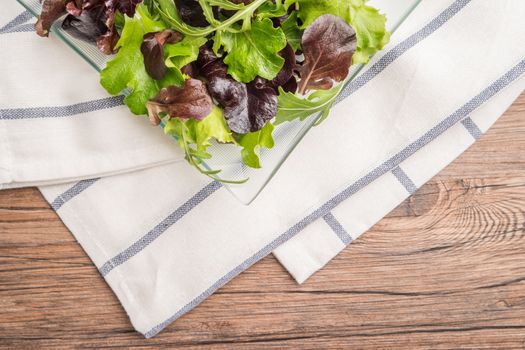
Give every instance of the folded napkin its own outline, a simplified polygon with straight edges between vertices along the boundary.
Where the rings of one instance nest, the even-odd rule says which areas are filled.
[[[423,1],[414,14],[392,38],[392,42],[347,89],[327,121],[307,134],[268,186],[250,206],[241,205],[219,184],[197,175],[193,169],[180,160],[180,152],[157,131],[143,126],[140,119],[130,117],[115,100],[109,99],[93,83],[97,78],[70,55],[59,63],[62,75],[49,68],[59,56],[56,45],[35,40],[24,25],[27,14],[11,22],[21,11],[16,4],[0,15],[0,35],[2,64],[12,59],[13,51],[24,57],[3,67],[0,106],[0,182],[9,187],[40,183],[58,183],[77,178],[83,181],[40,187],[41,191],[92,259],[127,311],[135,328],[147,337],[153,336],[241,272],[274,250],[277,257],[299,282],[303,281],[462,152],[492,124],[525,87],[525,46],[517,45],[525,35],[525,1],[508,0],[495,3],[481,0],[438,1]],[[105,107],[96,111],[86,107],[82,90],[98,96]],[[48,54],[48,63],[40,56],[38,62],[31,58],[36,46]],[[36,87],[25,84],[34,76],[39,76]],[[68,104],[64,114],[57,106]],[[59,55],[68,55],[66,48]]]

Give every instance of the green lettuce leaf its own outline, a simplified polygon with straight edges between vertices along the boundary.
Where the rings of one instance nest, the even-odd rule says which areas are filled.
[[[136,9],[136,13],[135,17],[140,19],[143,28],[145,33],[159,32],[168,29],[164,22],[154,17],[151,13],[146,4],[142,3],[142,4],[138,5]]]
[[[171,74],[171,78],[173,79],[172,83],[181,86],[187,78],[181,71],[183,67],[197,60],[200,47],[204,45],[207,41],[207,39],[203,37],[194,37],[186,36],[182,41],[174,44],[168,44],[164,46],[165,58],[165,63],[168,68],[168,74]]]
[[[271,19],[265,18],[263,19],[257,19],[253,22],[250,30],[238,33],[223,32],[220,36],[215,36],[215,40],[219,40],[224,49],[228,53],[224,61],[228,66],[228,73],[238,81],[248,83],[252,81],[258,76],[266,79],[271,80],[277,75],[284,65],[285,60],[278,54],[287,44],[286,36],[281,28],[274,28]]]
[[[250,133],[244,135],[240,135],[238,141],[239,145],[243,147],[241,154],[243,162],[246,165],[253,168],[261,168],[260,157],[260,152],[261,148],[265,148],[270,149],[274,147],[274,140],[272,134],[274,129],[274,125],[272,123],[268,122],[262,129],[256,132]]]
[[[170,119],[164,126],[164,132],[174,137],[178,142],[180,146],[186,154],[186,158],[190,165],[194,166],[198,171],[214,180],[224,183],[239,184],[245,183],[248,179],[237,181],[224,179],[217,176],[221,171],[219,170],[211,170],[203,166],[202,160],[209,159],[213,156],[208,153],[208,149],[211,145],[212,140],[222,143],[231,143],[236,144],[236,141],[231,132],[228,128],[221,109],[215,106],[209,116],[200,121],[194,119],[184,120],[177,118]]]
[[[357,34],[358,43],[356,52],[353,57],[353,63],[368,63],[371,56],[382,49],[390,41],[390,34],[386,29],[386,16],[380,13],[377,9],[367,5],[365,1],[361,0],[349,0],[348,23],[353,26]]]
[[[144,65],[144,57],[140,49],[143,41],[144,34],[165,29],[163,22],[154,19],[145,5],[141,4],[137,8],[136,15],[132,18],[125,16],[125,22],[120,39],[116,46],[119,50],[117,54],[100,73],[100,83],[110,94],[115,95],[126,92],[125,103],[134,114],[141,115],[147,113],[146,105],[149,100],[156,96],[161,88],[171,85],[181,86],[186,78],[181,72],[181,68],[197,59],[200,46],[204,45],[207,40],[203,37],[191,37],[187,36],[179,43],[166,45],[164,49],[166,58],[165,62],[168,69],[165,77],[160,81],[155,81],[147,72]]]
[[[129,91],[124,101],[133,113],[139,115],[147,113],[146,105],[147,101],[155,96],[159,90],[157,83],[148,74],[145,69],[143,56],[140,50],[143,39],[144,31],[140,20],[136,18],[125,17],[125,26],[124,26],[121,37],[116,46],[119,50],[114,59],[110,61],[100,74],[100,83],[110,94],[117,95],[128,89]]]
[[[177,118],[170,119],[164,126],[164,132],[175,137],[178,141],[182,149],[186,151],[188,157],[197,157],[201,159],[207,159],[212,156],[206,151],[211,144],[210,140],[214,139],[221,143],[236,143],[236,142],[226,124],[222,111],[219,107],[215,106],[209,116],[201,121],[194,119],[185,120]]]

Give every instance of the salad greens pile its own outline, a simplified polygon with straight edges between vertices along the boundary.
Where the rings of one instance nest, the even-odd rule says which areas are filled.
[[[253,168],[260,168],[259,149],[274,147],[272,135],[275,125],[299,119],[303,120],[319,111],[326,118],[335,99],[341,90],[352,64],[364,64],[389,41],[385,16],[362,0],[43,0],[42,11],[36,26],[38,35],[47,36],[53,23],[64,16],[61,27],[74,37],[96,44],[103,53],[115,55],[100,74],[100,83],[111,95],[126,94],[125,102],[133,113],[139,115],[147,114],[154,125],[163,125],[165,133],[176,137],[189,162],[202,172],[215,179],[218,172],[204,169],[201,162],[213,156],[207,151],[213,142],[237,144],[240,148],[243,162]]]

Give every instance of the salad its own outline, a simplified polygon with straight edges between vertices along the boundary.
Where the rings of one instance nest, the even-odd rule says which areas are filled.
[[[275,125],[296,120],[303,120],[315,113],[322,113],[321,121],[326,118],[353,64],[364,64],[389,41],[385,16],[362,0],[43,0],[41,13],[36,25],[38,35],[47,36],[54,22],[61,20],[61,27],[72,36],[94,44],[105,54],[114,55],[100,74],[100,83],[112,95],[125,94],[125,103],[134,114],[147,115],[153,124],[163,126],[165,133],[175,137],[190,163],[203,173],[215,179],[219,171],[204,169],[202,161],[213,156],[207,151],[213,142],[234,144],[239,147],[244,165],[254,168],[261,167],[259,156],[261,148],[271,148],[275,145],[272,135]]]

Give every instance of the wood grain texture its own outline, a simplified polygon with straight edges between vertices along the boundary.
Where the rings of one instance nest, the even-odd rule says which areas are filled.
[[[304,285],[299,287],[270,255],[223,288],[192,312],[180,319],[154,339],[146,340],[133,331],[121,306],[90,261],[35,188],[0,192],[0,349],[27,348],[40,349],[97,348],[258,349],[337,349],[422,348],[525,349],[525,93],[486,135],[467,152],[397,208]]]

